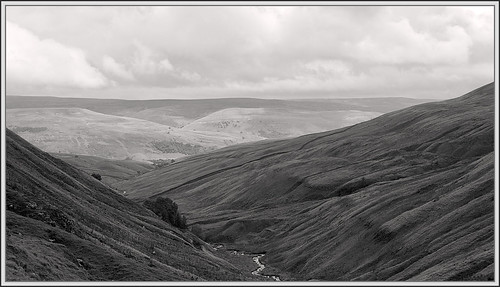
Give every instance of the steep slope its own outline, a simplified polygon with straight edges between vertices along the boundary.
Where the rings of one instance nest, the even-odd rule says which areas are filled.
[[[139,202],[150,197],[166,195],[176,200],[183,209],[188,211],[192,229],[206,240],[231,244],[237,247],[267,252],[264,259],[273,266],[303,279],[344,280],[494,280],[494,87],[492,83],[452,100],[419,105],[383,115],[370,121],[328,132],[303,136],[295,139],[253,143],[226,148],[202,155],[192,156],[172,165],[117,184],[117,188],[127,191],[129,197]]]
[[[188,280],[244,280],[248,278],[226,261],[214,256],[205,243],[187,231],[182,231],[161,220],[148,210],[116,193],[87,174],[62,161],[34,147],[8,129],[6,132],[6,281],[80,281],[123,280],[127,281]]]

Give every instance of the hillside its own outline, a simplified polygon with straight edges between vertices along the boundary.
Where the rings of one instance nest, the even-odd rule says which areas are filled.
[[[247,137],[251,141],[266,139],[274,139],[294,137],[310,133],[319,132],[351,125],[360,122],[368,120],[380,115],[382,113],[353,110],[325,111],[317,111],[295,110],[280,108],[231,108],[218,111],[200,119],[193,121],[182,128],[182,130],[201,131],[222,132],[231,135],[243,143]]]
[[[430,101],[429,99],[394,98],[315,99],[309,100],[270,100],[251,98],[231,98],[209,99],[179,100],[174,99],[154,100],[127,100],[80,98],[66,98],[39,96],[6,96],[6,105],[8,109],[45,108],[80,108],[104,114],[129,117],[146,120],[170,126],[181,127],[194,120],[199,119],[218,111],[230,108],[240,108],[244,109],[259,108],[278,108],[294,110],[319,111],[328,111],[353,110],[384,113],[417,104]]]
[[[394,280],[431,281],[494,280],[494,86],[492,82],[456,99],[418,105],[382,115],[372,120],[332,131],[302,136],[294,139],[259,142],[229,147],[205,154],[192,156],[168,166],[116,184],[117,189],[126,191],[128,197],[138,202],[160,195],[172,197],[188,215],[192,230],[208,241],[225,243],[238,248],[267,253],[264,260],[272,266],[306,280]]]
[[[7,281],[146,281],[221,280],[229,281],[240,280],[253,280],[255,276],[243,274],[237,267],[227,261],[216,256],[208,245],[188,231],[182,231],[161,220],[150,211],[111,190],[89,175],[60,160],[34,147],[11,131],[6,129],[6,257],[5,268]]]
[[[310,133],[334,129],[373,118],[383,113],[425,101],[401,98],[387,99],[383,98],[367,99],[302,100],[224,99],[190,100],[127,100],[62,98],[50,97],[8,96],[6,100],[6,126],[37,147],[47,152],[56,153],[67,153],[103,157],[109,159],[131,159],[140,161],[167,160],[201,153],[236,144],[267,139],[294,137]]]
[[[131,159],[141,161],[168,158],[177,158],[181,156],[195,154],[219,148],[240,142],[232,136],[223,133],[186,131],[141,119],[103,114],[80,108],[30,108],[28,109],[8,109],[6,116],[7,127],[18,133],[25,139],[37,147],[47,152],[78,154],[96,156],[112,159]]]
[[[61,159],[75,167],[89,174],[97,173],[102,176],[102,181],[108,185],[123,180],[132,178],[140,174],[153,170],[156,167],[152,164],[130,160],[113,160],[92,156],[68,154],[53,153],[52,156]]]

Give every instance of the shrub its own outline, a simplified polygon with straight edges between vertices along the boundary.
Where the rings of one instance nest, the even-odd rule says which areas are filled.
[[[102,180],[102,178],[100,174],[93,172],[95,173],[93,173],[90,175],[100,181]]]
[[[169,223],[172,225],[182,229],[187,229],[187,222],[186,217],[179,212],[177,204],[169,198],[165,197],[166,198],[158,197],[157,196],[156,200],[146,200],[143,204],[144,206],[152,211],[157,215],[164,221]]]

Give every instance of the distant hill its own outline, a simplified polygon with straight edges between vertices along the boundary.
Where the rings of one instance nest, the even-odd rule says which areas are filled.
[[[28,109],[8,109],[6,116],[7,127],[18,133],[25,139],[44,151],[56,153],[66,153],[96,156],[112,159],[131,159],[141,161],[153,160],[160,158],[175,158],[186,155],[190,155],[212,150],[236,143],[231,136],[220,133],[210,132],[183,131],[179,129],[148,121],[134,118],[103,114],[80,108],[30,108]]]
[[[80,98],[69,98],[38,96],[6,96],[6,108],[11,109],[38,108],[78,108],[87,109],[98,113],[142,119],[166,125],[181,127],[186,122],[201,118],[217,111],[230,108],[278,108],[294,110],[323,111],[355,110],[384,113],[417,104],[432,101],[428,99],[416,99],[400,97],[382,98],[363,98],[292,100],[271,100],[251,98],[231,98],[209,99],[181,100],[168,99],[160,100],[127,100]]]
[[[182,231],[161,220],[150,211],[113,191],[94,178],[59,159],[39,150],[14,133],[6,129],[6,186],[5,275],[6,281],[80,281],[147,281],[222,280],[227,281],[248,280],[251,275],[245,275],[232,264],[214,255],[209,246],[187,230]]]
[[[80,154],[115,159],[131,159],[141,161],[149,161],[159,159],[173,159],[189,155],[197,154],[236,144],[268,139],[295,137],[300,135],[334,129],[376,117],[387,111],[391,111],[425,101],[402,98],[397,98],[314,100],[289,100],[235,99],[179,100],[126,100],[62,98],[51,97],[7,96],[6,101],[6,125],[12,130],[34,145],[47,152]]]
[[[225,243],[241,249],[266,251],[265,262],[305,280],[356,280],[463,281],[468,280],[485,281],[494,279],[494,131],[495,119],[494,84],[491,83],[455,99],[418,105],[388,113],[371,120],[331,131],[307,135],[291,139],[249,143],[189,157],[168,166],[116,184],[117,188],[127,192],[128,197],[138,202],[161,195],[173,198],[188,214],[193,231],[208,241]]]

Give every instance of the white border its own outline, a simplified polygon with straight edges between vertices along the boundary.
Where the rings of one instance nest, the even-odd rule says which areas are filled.
[[[1,62],[4,63],[1,68],[1,109],[1,140],[1,227],[1,286],[86,286],[90,285],[99,286],[166,286],[170,285],[181,286],[306,286],[499,286],[499,173],[499,103],[499,68],[497,63],[499,59],[498,39],[499,27],[499,6],[497,1],[407,1],[403,2],[371,1],[270,1],[263,2],[249,1],[234,2],[230,1],[212,1],[208,2],[200,1],[157,1],[99,1],[74,1],[68,2],[46,1],[1,1],[1,8]],[[50,6],[67,5],[74,6],[78,5],[99,6],[111,5],[116,6],[149,6],[172,5],[235,6],[265,5],[272,6],[313,6],[318,5],[325,6],[329,5],[336,6],[348,5],[353,6],[425,6],[476,6],[489,5],[494,6],[495,14],[495,119],[495,226],[495,277],[494,282],[393,282],[367,282],[363,281],[357,282],[336,281],[314,282],[297,281],[275,282],[236,282],[230,281],[196,282],[191,281],[181,282],[176,281],[168,282],[150,282],[146,281],[134,282],[103,282],[95,281],[73,282],[5,282],[5,204],[6,200],[5,195],[5,109],[6,88],[5,65],[5,37],[6,5],[16,5],[20,6],[29,5]]]
[[[1,157],[0,155],[1,163],[1,211],[1,269],[0,273],[1,279],[1,285],[6,284],[5,279],[5,250],[5,232],[6,228],[5,215],[6,194],[5,189],[6,184],[5,181],[6,176],[5,143],[5,135],[6,117],[5,113],[6,107],[5,103],[6,95],[5,96],[6,90],[6,61],[5,57],[6,53],[5,37],[6,28],[4,24],[6,20],[6,13],[4,3],[2,1],[1,10],[1,55],[1,75],[2,75],[1,80],[1,124]]]

